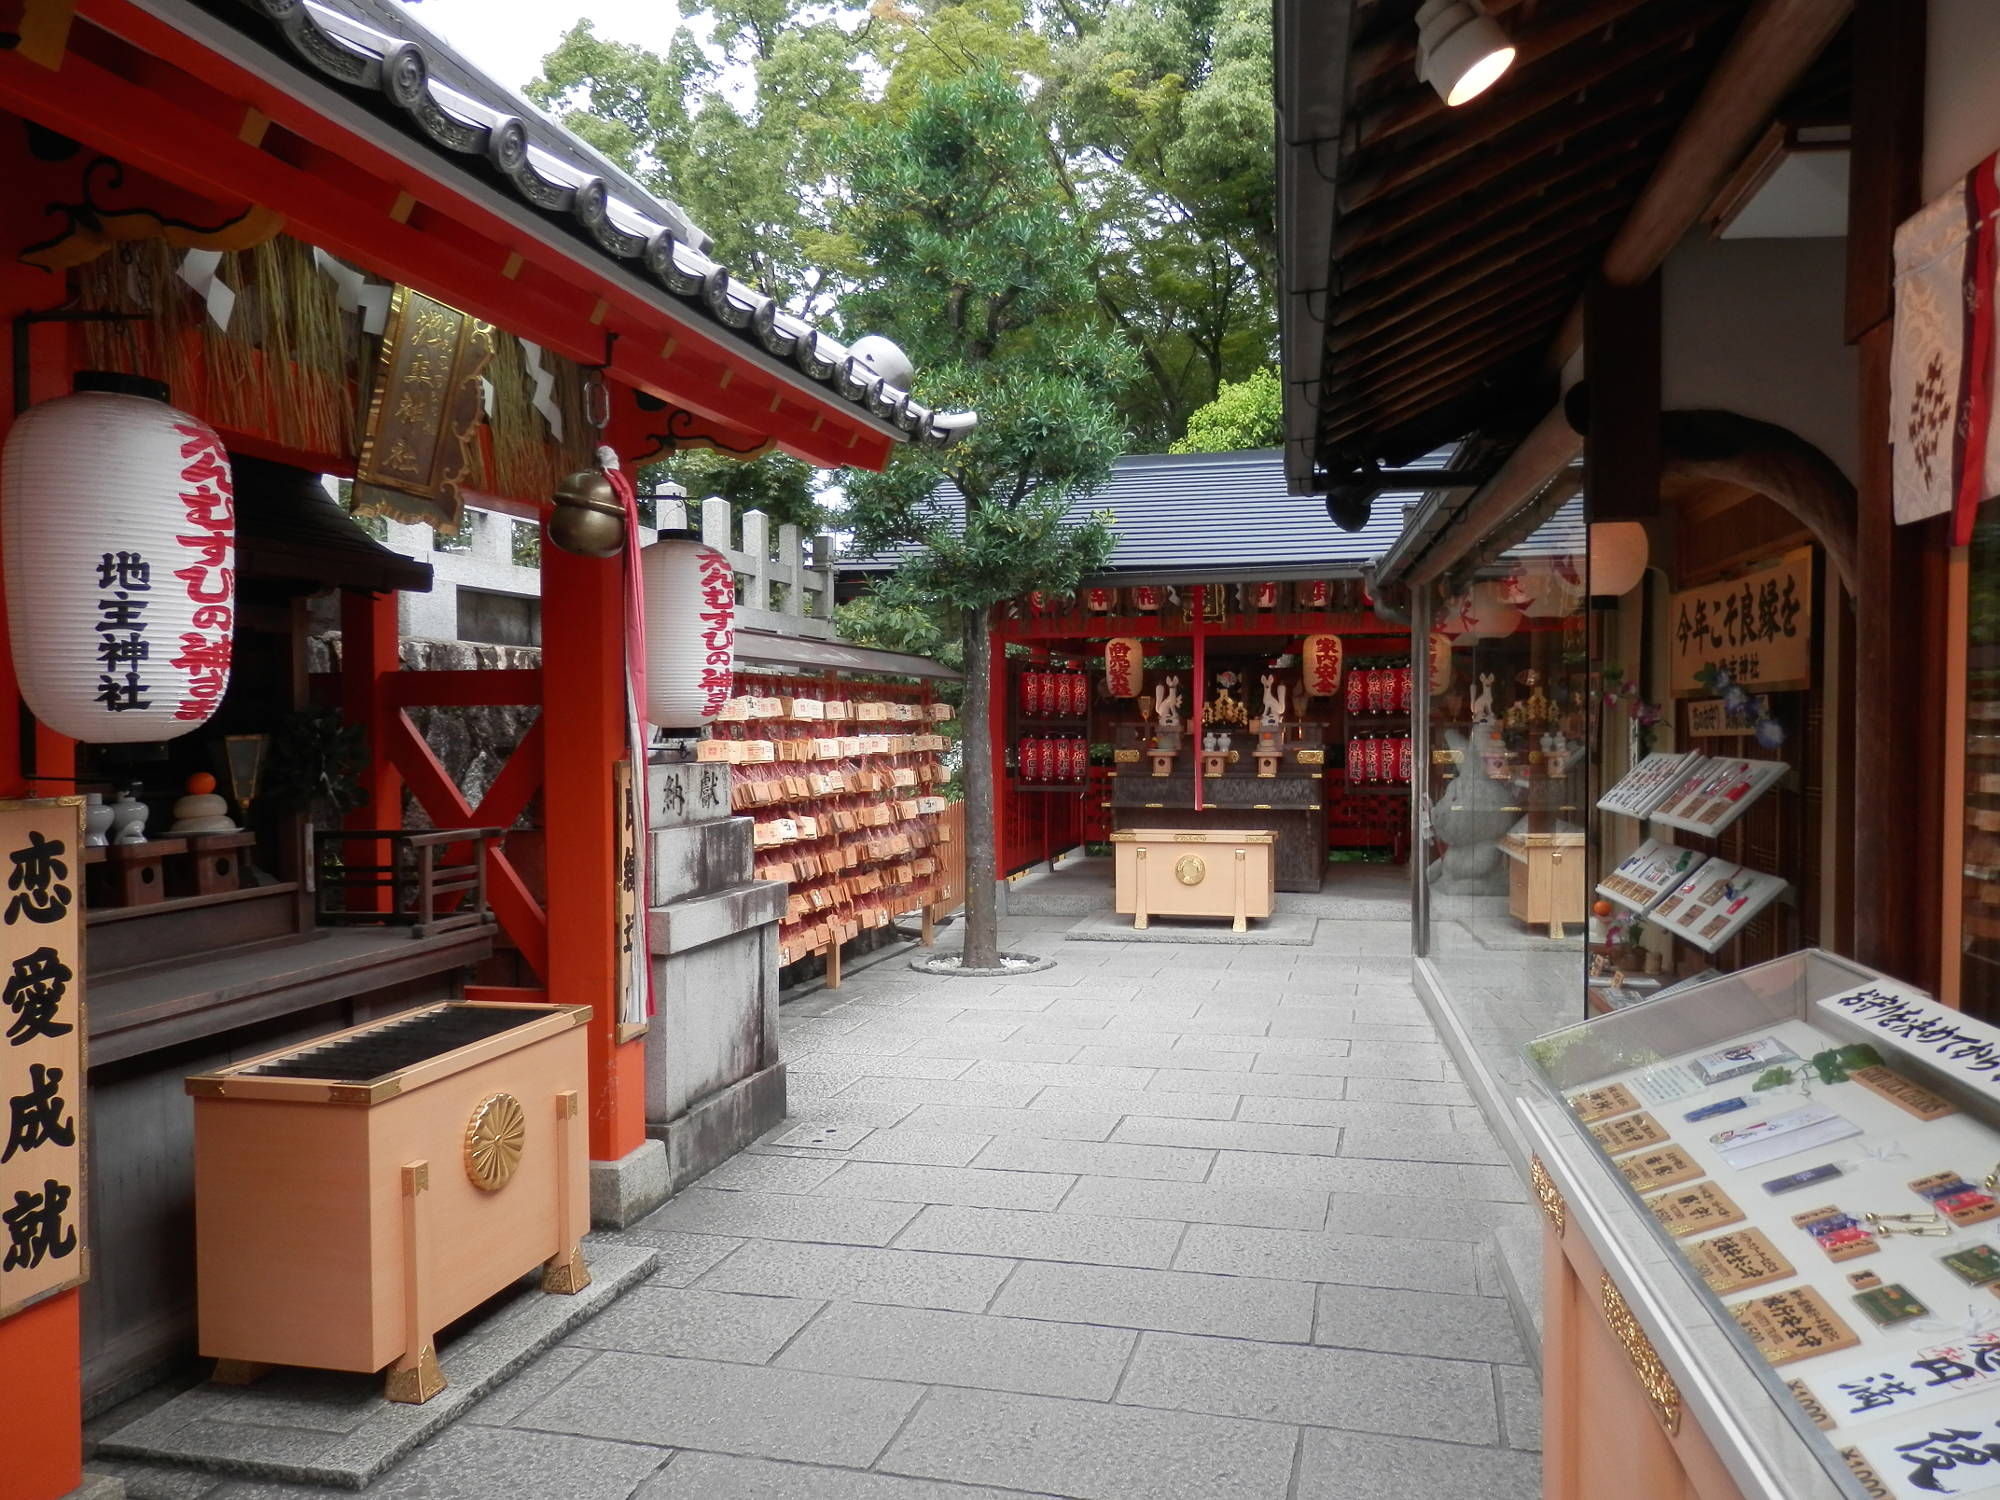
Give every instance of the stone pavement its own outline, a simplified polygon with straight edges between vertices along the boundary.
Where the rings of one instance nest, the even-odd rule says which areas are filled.
[[[793,1118],[624,1236],[662,1252],[652,1278],[580,1328],[363,1493],[403,1500],[994,1500],[1037,1496],[1100,1500],[1526,1500],[1539,1494],[1538,1386],[1483,1242],[1496,1222],[1525,1215],[1524,1194],[1410,989],[1407,958],[1358,956],[1329,920],[1312,948],[1065,942],[1067,917],[1008,921],[1004,944],[1056,957],[1057,968],[1020,981],[926,978],[893,958],[784,1010]],[[132,1478],[135,1499],[268,1500],[339,1492],[153,1472]],[[841,1126],[830,1148],[779,1144],[811,1126]]]

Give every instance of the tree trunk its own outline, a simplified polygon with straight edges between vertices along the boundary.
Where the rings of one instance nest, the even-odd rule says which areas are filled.
[[[994,767],[991,751],[989,613],[984,607],[962,610],[961,619],[966,676],[961,712],[965,822],[965,904],[963,966],[970,968],[999,968]]]

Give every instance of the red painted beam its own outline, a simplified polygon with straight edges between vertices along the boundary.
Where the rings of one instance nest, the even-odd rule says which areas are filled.
[[[398,709],[387,723],[386,749],[423,809],[440,828],[479,826],[472,809],[405,712]],[[549,935],[547,917],[541,905],[502,850],[488,848],[488,895],[497,918],[537,977],[547,979]]]

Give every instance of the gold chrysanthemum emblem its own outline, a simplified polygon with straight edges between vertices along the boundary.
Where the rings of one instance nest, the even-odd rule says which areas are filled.
[[[501,1091],[485,1099],[473,1111],[467,1128],[465,1156],[467,1174],[474,1185],[485,1191],[496,1191],[507,1184],[518,1168],[526,1133],[525,1112],[516,1096]]]

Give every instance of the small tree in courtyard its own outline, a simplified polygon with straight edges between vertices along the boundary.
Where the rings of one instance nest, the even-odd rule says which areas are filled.
[[[949,449],[906,448],[885,472],[850,481],[848,521],[860,550],[917,543],[908,561],[876,587],[886,601],[930,601],[956,613],[967,676],[964,707],[967,895],[963,964],[998,968],[993,770],[988,753],[990,615],[996,603],[1035,591],[1066,591],[1103,564],[1111,544],[1107,516],[1068,520],[1071,505],[1103,483],[1126,441],[1111,395],[1131,373],[1130,349],[1096,319],[1091,248],[1070,218],[1041,130],[1018,91],[995,69],[922,84],[907,113],[856,129],[844,143],[850,200],[840,226],[851,244],[861,289],[841,306],[849,327],[891,336],[913,359],[927,403],[977,410],[980,426]],[[938,494],[940,480],[955,486],[962,506]]]

